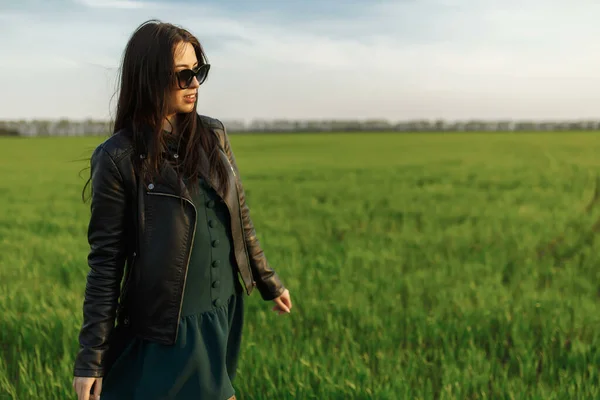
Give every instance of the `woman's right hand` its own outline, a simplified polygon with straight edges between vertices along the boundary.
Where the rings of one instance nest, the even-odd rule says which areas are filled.
[[[102,377],[75,377],[73,381],[73,387],[76,391],[78,400],[99,400],[102,387]],[[90,394],[92,386],[94,386],[94,390],[93,394]]]

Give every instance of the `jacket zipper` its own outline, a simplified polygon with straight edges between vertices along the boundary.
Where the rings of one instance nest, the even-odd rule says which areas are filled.
[[[137,256],[137,252],[135,250],[132,255],[131,262],[126,278],[124,283],[122,292],[120,293],[119,304],[119,313],[123,313],[124,309],[123,301],[127,298],[127,294],[131,283],[131,277],[135,264]],[[126,315],[123,320],[124,325],[129,325],[129,317]]]
[[[241,211],[241,205],[239,202],[239,196],[238,199],[238,208],[240,220],[242,227],[242,235],[244,239],[244,250],[248,265],[249,270],[253,285],[254,285],[254,280],[251,268],[250,260],[246,244],[246,240],[244,228],[243,223],[243,219]],[[236,177],[236,174],[234,169],[228,157],[226,157],[227,160],[234,177]],[[236,191],[240,192],[237,183],[237,178],[235,182]]]
[[[186,268],[186,274],[184,275],[184,279],[182,289],[182,294],[180,299],[174,338],[174,342],[177,338],[179,327],[179,321],[181,317],[182,306],[185,292],[185,287],[187,279],[189,264],[194,245],[195,236],[197,224],[197,210],[193,202],[188,199],[174,195],[165,193],[155,192],[147,192],[148,195],[156,195],[161,196],[172,197],[178,199],[182,199],[186,201],[191,204],[195,212],[190,249],[188,253],[188,256]]]
[[[255,285],[251,267],[250,260],[247,247],[246,244],[246,236],[243,225],[243,219],[241,211],[241,203],[238,208],[239,213],[239,217],[242,225],[242,235],[244,239],[244,250],[246,257],[250,274],[252,280],[252,284]],[[236,190],[238,189],[236,183]]]

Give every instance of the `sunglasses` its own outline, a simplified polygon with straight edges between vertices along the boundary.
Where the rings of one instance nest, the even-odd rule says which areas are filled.
[[[187,89],[191,84],[195,76],[200,85],[205,81],[208,75],[210,68],[210,64],[203,64],[193,69],[187,69],[181,70],[175,73],[177,80],[179,88],[183,89]]]

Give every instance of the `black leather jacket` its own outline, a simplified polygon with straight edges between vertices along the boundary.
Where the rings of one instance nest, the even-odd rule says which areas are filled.
[[[117,132],[95,149],[91,159],[91,214],[88,231],[90,250],[88,257],[89,268],[83,306],[83,322],[79,337],[80,349],[75,359],[74,376],[103,377],[119,350],[119,343],[126,334],[169,345],[173,344],[177,336],[184,286],[196,222],[196,211],[186,187],[177,177],[173,168],[167,163],[163,177],[168,184],[157,181],[146,184],[136,177],[133,166],[133,159],[145,157],[134,152],[134,147],[126,132]],[[204,116],[198,116],[198,124],[203,123],[217,136],[221,145],[221,155],[229,166],[230,189],[224,201],[230,211],[234,253],[239,275],[249,296],[255,286],[264,300],[271,300],[281,295],[285,289],[277,274],[269,265],[260,246],[251,220],[239,174],[225,128],[219,120]],[[182,189],[181,198],[173,189],[178,183]]]

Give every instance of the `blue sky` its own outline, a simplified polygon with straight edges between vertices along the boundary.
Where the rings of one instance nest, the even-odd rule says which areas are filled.
[[[186,27],[201,39],[212,65],[210,77],[200,89],[198,112],[224,119],[283,118],[385,118],[393,121],[412,118],[548,118],[591,118],[600,116],[600,54],[598,50],[600,3],[594,1],[514,0],[353,0],[185,1],[147,0],[0,0],[0,119],[37,118],[110,118],[114,113],[115,74],[127,39],[139,24],[152,17]]]

